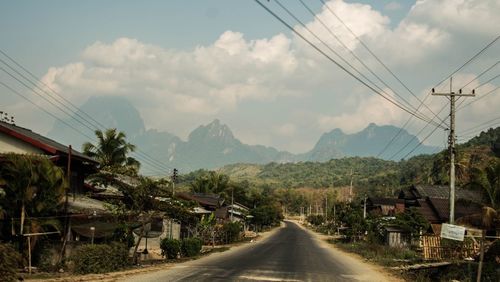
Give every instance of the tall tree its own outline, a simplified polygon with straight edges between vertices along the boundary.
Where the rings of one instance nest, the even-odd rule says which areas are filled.
[[[488,201],[488,204],[491,208],[498,209],[500,208],[500,161],[497,161],[492,164],[488,166],[483,170],[476,168],[473,170],[472,181],[468,184],[472,186],[477,186],[481,188],[485,195]]]
[[[95,133],[99,143],[95,145],[91,143],[87,142],[83,144],[83,153],[99,161],[101,169],[118,170],[122,173],[127,171],[136,175],[140,167],[140,163],[135,158],[127,156],[136,150],[136,146],[127,142],[125,133],[118,131],[114,128],[108,129],[104,132],[100,130],[96,130]]]
[[[196,178],[190,185],[193,192],[202,193],[208,193],[221,194],[226,191],[230,188],[229,178],[227,175],[218,173],[214,171],[209,172],[201,175]]]
[[[14,154],[6,154],[0,168],[0,182],[4,187],[4,191],[5,195],[1,198],[0,204],[11,217],[20,217],[20,222],[19,231],[22,235],[24,228],[25,220],[28,215],[35,216],[40,216],[47,215],[57,210],[61,205],[66,185],[64,174],[62,170],[54,165],[51,161],[44,157]]]

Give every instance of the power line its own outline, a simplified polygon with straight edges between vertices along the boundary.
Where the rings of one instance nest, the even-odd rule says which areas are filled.
[[[469,106],[474,103],[479,101],[479,100],[483,99],[500,88],[500,86],[497,86],[497,87],[486,93],[480,96],[479,98],[475,99],[468,103],[462,106],[463,100],[458,106],[457,111],[461,110],[466,107]]]
[[[345,63],[370,83],[376,88],[377,88],[380,94],[378,95],[384,96],[380,93],[384,93],[385,95],[389,95],[388,93],[367,77],[355,67],[352,65],[328,45],[325,41],[321,39],[288,9],[278,0],[274,1],[293,18],[298,22],[310,33],[318,40],[328,49],[331,51]],[[346,49],[357,59],[361,62],[363,66],[367,69],[380,81],[388,88],[398,97],[404,101],[413,110],[415,114],[420,116],[423,119],[430,121],[429,117],[426,116],[417,109],[403,97],[401,96],[388,85],[377,75],[361,60],[335,35],[330,31],[331,33],[337,40]],[[299,0],[310,13],[315,16],[314,11],[310,10],[308,6],[300,0]],[[330,29],[323,24],[328,31]],[[393,101],[397,103],[397,99]],[[322,22],[319,18],[318,21]],[[403,105],[400,106],[404,107]]]
[[[500,63],[500,61],[498,61],[491,66],[482,72],[477,76],[473,79],[471,80],[463,86],[458,89],[462,89],[464,88],[473,82],[478,79],[493,68]],[[490,81],[486,82],[487,83]]]
[[[47,102],[67,115],[72,119],[75,120],[82,125],[92,131],[96,129],[106,128],[103,124],[99,122],[87,113],[80,109],[38,78],[31,72],[3,51],[0,50],[1,53],[17,66],[27,73],[38,82],[48,88],[49,90],[74,108],[75,110],[72,109],[65,104],[55,98],[48,92],[30,79],[19,72],[8,63],[1,59],[0,61],[10,69],[27,81],[37,89],[39,89],[50,97],[54,101],[63,107],[56,105],[27,85],[8,71],[1,67],[0,68],[3,71],[28,89],[42,98]],[[153,167],[158,166],[168,170],[172,169],[172,168],[152,158],[152,157],[138,149],[136,153],[145,163],[152,162],[148,164]],[[89,120],[81,115],[80,112],[87,116]],[[93,128],[89,127],[86,123],[90,124]],[[73,114],[80,118],[78,120]],[[89,122],[90,118],[94,122]],[[68,113],[67,108],[72,114]]]
[[[362,40],[353,31],[329,6],[325,1],[321,0],[320,1],[335,18],[340,22],[373,57],[382,65],[384,69],[388,72],[413,96],[421,103],[419,105],[416,110],[420,110],[421,107],[424,106],[434,115],[434,118],[437,118],[442,121],[442,119],[429,108],[425,103],[427,96],[422,100],[410,90],[405,83],[403,83],[401,79],[397,76],[395,74]],[[378,153],[377,157],[380,157],[399,137],[403,131],[408,125],[412,118],[412,116],[410,116],[403,126],[399,128],[398,132],[393,136],[389,143],[385,145],[383,149]]]
[[[498,36],[495,38],[478,52],[475,54],[468,60],[454,71],[448,76],[439,82],[435,87],[436,88],[440,85],[445,81],[464,68],[479,57],[479,56],[496,43],[500,38],[500,36]],[[378,156],[379,156],[390,146],[388,145],[387,144]],[[398,153],[408,146],[409,144],[408,142],[402,149],[398,151]],[[425,98],[424,101],[430,96],[431,92],[430,90],[428,94]],[[398,136],[403,129],[403,128],[400,128],[399,132],[394,136]],[[445,107],[444,107],[438,112],[438,116],[443,111]],[[391,144],[397,138],[395,137],[388,143]],[[408,120],[405,124],[406,125],[410,121],[412,117],[410,116]],[[426,125],[422,128],[420,132],[424,130],[428,125]],[[473,100],[476,101],[478,100]]]
[[[338,62],[309,40],[302,34],[296,30],[289,24],[279,16],[263,4],[258,0],[255,0],[255,2],[265,9],[265,10],[284,25],[293,32],[326,58],[352,77],[375,93],[379,95],[394,105],[408,113],[422,120],[427,122],[428,120],[419,116],[415,113],[401,106],[401,105],[386,97],[369,84],[358,77]]]
[[[298,0],[310,14],[315,17],[322,26],[328,31],[330,35],[335,38],[338,43],[342,45],[342,47],[350,53],[356,60],[360,62],[363,67],[367,70],[376,78],[386,87],[392,91],[395,95],[401,99],[414,110],[418,112],[419,110],[413,106],[413,105],[390,86],[379,76],[360,58],[349,48],[346,45],[332,30],[332,29],[325,24],[321,18],[316,15],[312,9],[302,0]],[[407,89],[418,99],[408,88]],[[380,63],[385,66],[381,61]],[[394,75],[395,77],[394,73],[390,72]]]
[[[434,129],[422,140],[411,150],[401,159],[405,159],[419,147],[431,136],[433,135],[438,128],[439,127],[434,127]]]
[[[323,0],[320,0],[331,14],[351,33],[354,37],[376,60],[382,67],[406,89],[410,94],[420,102],[420,104],[417,110],[423,105],[428,110],[436,117],[442,121],[432,110],[430,107],[429,107],[411,90],[409,88],[386,64],[368,47],[368,45],[363,42],[360,37],[355,34],[354,32]],[[302,4],[306,6],[303,1],[304,0],[299,0]],[[394,92],[395,91],[384,83],[384,84]],[[315,17],[320,21],[319,17]],[[331,31],[328,27],[327,29]]]
[[[93,128],[89,127],[90,126],[80,120],[75,118],[67,111],[59,106],[53,103],[44,96],[34,89],[31,88],[25,83],[0,66],[0,70],[1,70],[17,81],[19,83],[35,94],[43,99],[48,103],[55,107],[59,110],[67,115],[71,118],[91,131],[93,131]],[[82,133],[83,136],[86,137],[95,142],[95,138],[90,138],[89,135]],[[61,120],[62,119],[57,118],[58,120],[62,122],[66,125],[70,125],[66,122]],[[37,104],[31,101],[30,102],[40,108]],[[72,126],[70,127],[75,130],[76,130],[76,128]],[[24,96],[22,97],[26,99],[30,99]],[[144,159],[143,158],[144,163],[148,163],[148,161],[144,161]],[[55,117],[55,114],[50,116]],[[6,86],[3,82],[2,85]],[[11,89],[13,88],[9,87],[7,88]],[[77,131],[81,133],[78,129]],[[155,167],[154,165],[151,167]]]
[[[88,135],[79,130],[75,127],[67,122],[56,116],[56,115],[42,107],[17,91],[16,90],[5,83],[1,81],[0,80],[0,85],[11,91],[11,92],[27,101],[31,104],[33,105],[47,114],[59,121],[84,137],[90,140],[97,141],[93,138],[96,138]],[[147,162],[143,162],[151,167],[156,168],[153,164],[153,166],[149,163],[146,161]],[[4,69],[0,67],[0,69],[2,69],[3,70]],[[36,92],[32,90],[35,94]]]
[[[487,121],[475,126],[462,131],[462,135],[468,135],[472,132],[476,132],[477,131],[481,128],[481,130],[485,128],[483,127],[490,127],[492,124],[492,122],[494,126],[497,123],[493,123],[496,121],[500,120],[500,116],[493,119]]]

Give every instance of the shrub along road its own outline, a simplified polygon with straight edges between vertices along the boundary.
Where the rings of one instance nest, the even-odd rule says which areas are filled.
[[[397,281],[374,266],[362,262],[353,256],[337,250],[325,242],[316,234],[303,228],[294,222],[286,221],[284,226],[265,239],[254,244],[245,246],[223,253],[178,265],[166,270],[162,270],[134,276],[130,276],[124,281],[264,281]]]

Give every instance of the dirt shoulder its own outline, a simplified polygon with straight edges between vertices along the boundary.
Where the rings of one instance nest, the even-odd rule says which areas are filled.
[[[145,264],[128,269],[114,272],[99,274],[74,275],[70,274],[60,274],[60,276],[47,278],[38,277],[34,275],[33,277],[24,276],[25,280],[34,281],[59,282],[95,281],[102,281],[107,282],[123,280],[125,277],[157,271],[165,270],[187,263],[191,261],[219,255],[223,252],[230,252],[238,250],[242,248],[251,247],[256,242],[263,241],[279,230],[282,226],[268,231],[259,233],[257,237],[250,241],[241,242],[225,245],[217,245],[215,251],[192,259],[188,259],[166,262],[157,262],[153,264]]]
[[[327,242],[327,240],[333,238],[330,236],[318,233],[307,228],[298,221],[292,221],[311,234],[317,241],[318,245],[327,250],[334,256],[339,257],[339,256],[343,257],[345,263],[349,264],[354,269],[364,269],[362,276],[361,274],[354,278],[361,281],[390,281],[388,282],[404,281],[403,279],[397,277],[392,273],[388,270],[381,266],[366,262],[364,258],[356,254],[345,252],[337,248],[333,245]]]

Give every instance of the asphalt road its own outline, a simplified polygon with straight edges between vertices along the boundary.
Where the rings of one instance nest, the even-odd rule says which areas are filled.
[[[285,222],[285,226],[281,228],[268,238],[250,245],[223,253],[178,265],[169,269],[130,277],[127,281],[384,281],[393,280],[373,268],[354,258],[339,251],[334,250],[319,240],[309,231],[305,230],[292,222]]]

